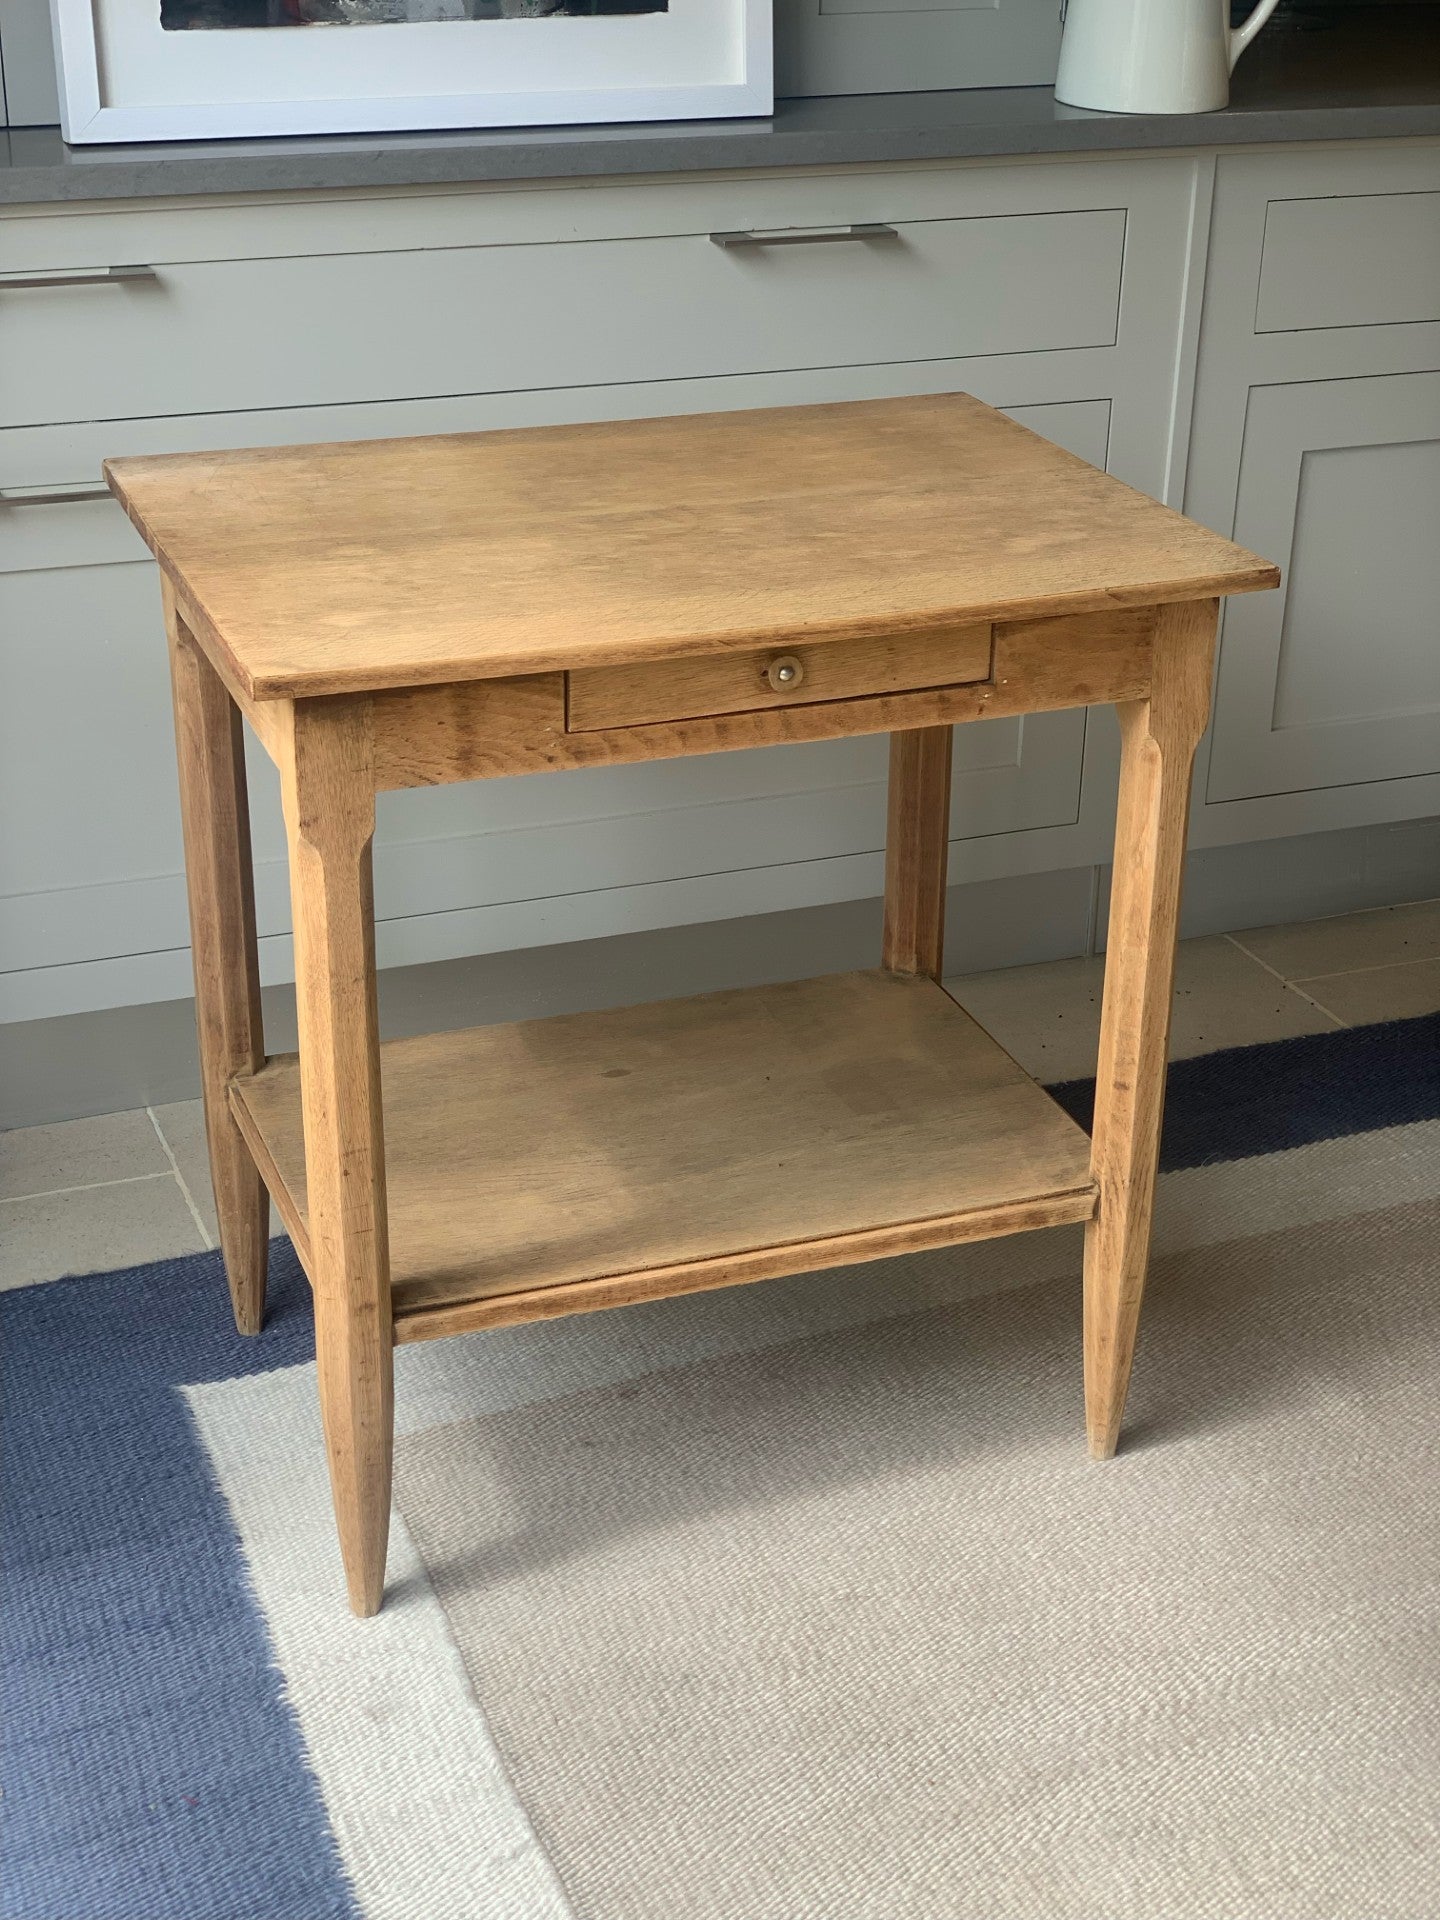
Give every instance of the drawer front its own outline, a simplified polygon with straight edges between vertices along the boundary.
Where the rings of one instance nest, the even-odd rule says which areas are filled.
[[[0,414],[10,426],[533,389],[1109,345],[1115,341],[1126,221],[1123,208],[898,222],[890,230],[808,244],[772,244],[774,236],[719,247],[704,233],[577,243],[436,248],[397,252],[141,263],[149,271],[45,285],[0,279]]]
[[[974,683],[990,677],[993,633],[989,623],[971,623],[928,632],[870,640],[775,647],[727,656],[712,655],[645,664],[575,670],[567,676],[566,727],[572,733],[790,706],[806,706],[885,693]]]
[[[1258,333],[1433,321],[1440,320],[1440,191],[1271,200],[1266,210],[1256,327]]]

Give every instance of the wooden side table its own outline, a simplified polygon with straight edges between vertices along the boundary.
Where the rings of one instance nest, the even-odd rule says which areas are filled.
[[[320,1398],[350,1604],[372,1614],[382,1599],[390,1500],[394,1344],[1052,1225],[1086,1221],[1084,1374],[1089,1448],[1103,1458],[1117,1443],[1147,1262],[1192,755],[1208,715],[1217,596],[1276,585],[1278,570],[1053,447],[970,397],[956,395],[516,432],[114,461],[108,480],[161,563],[169,626],[207,1127],[224,1256],[237,1325],[255,1333],[263,1320],[268,1187],[314,1288]],[[376,1013],[371,852],[378,790],[879,731],[891,734],[884,937],[876,971],[381,1044]],[[1099,702],[1118,704],[1123,754],[1093,1143],[940,988],[952,725]],[[241,715],[278,764],[289,839],[299,1018],[299,1058],[263,1053]]]

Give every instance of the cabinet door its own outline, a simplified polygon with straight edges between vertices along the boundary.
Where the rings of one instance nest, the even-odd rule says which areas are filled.
[[[1207,799],[1218,802],[1440,772],[1440,374],[1418,373],[1274,385],[1252,391],[1245,425],[1235,523],[1235,539],[1283,564],[1284,591],[1232,601],[1226,612]]]
[[[776,93],[783,95],[816,95],[1050,84],[1057,69],[1061,12],[1055,0],[776,0]]]
[[[1187,512],[1281,565],[1281,590],[1232,600],[1224,610],[1215,716],[1194,824],[1195,841],[1210,845],[1430,816],[1440,802],[1440,632],[1436,531],[1440,521],[1440,281],[1435,272],[1435,216],[1440,207],[1440,142],[1392,143],[1223,156],[1217,164],[1185,494]]]

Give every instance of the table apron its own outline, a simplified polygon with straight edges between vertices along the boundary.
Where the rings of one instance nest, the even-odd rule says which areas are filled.
[[[804,741],[899,731],[1142,698],[1149,693],[1156,609],[1142,608],[996,624],[991,675],[982,681],[617,727],[567,730],[566,674],[560,672],[372,692],[370,696],[376,786],[385,790],[578,767],[644,761]],[[269,731],[261,707],[261,739]]]

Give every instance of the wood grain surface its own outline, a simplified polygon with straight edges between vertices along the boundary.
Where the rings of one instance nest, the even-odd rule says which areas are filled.
[[[890,737],[882,953],[882,964],[893,971],[940,980],[943,964],[953,739],[952,728],[940,727],[893,733]]]
[[[796,1273],[809,1273],[1023,1232],[1088,1222],[1093,1216],[1097,1197],[1089,1187],[1027,1201],[1011,1201],[921,1220],[688,1261],[628,1274],[533,1288],[474,1300],[398,1312],[395,1321],[396,1345],[411,1344],[454,1334],[631,1305],[642,1301],[759,1282]]]
[[[264,1059],[262,1015],[249,813],[241,716],[205,654],[197,647],[168,590],[163,597],[169,644],[202,1091],[209,1162],[221,1247],[237,1330],[258,1335],[263,1324],[268,1250],[268,1199],[237,1126],[226,1095],[231,1076],[258,1069]]]
[[[363,698],[314,701],[291,712],[289,747],[281,756],[281,793],[289,846],[299,1048],[303,1066],[295,1081],[299,1150],[308,1169],[306,1217],[308,1268],[314,1294],[318,1384],[335,1513],[351,1606],[361,1616],[378,1611],[383,1591],[389,1519],[393,1433],[393,1353],[374,947],[372,856],[375,811],[368,710]]]
[[[1150,685],[1154,609],[1120,609],[1102,613],[1009,623],[996,627],[990,681],[575,732],[566,727],[565,676],[557,674],[378,691],[371,697],[376,783],[385,789],[585,766],[634,762],[797,742],[913,729],[1143,697]]]
[[[1194,755],[1209,715],[1218,602],[1204,601],[1163,609],[1156,637],[1154,681],[1149,699],[1120,704],[1122,750],[1093,1129],[1093,1174],[1100,1194],[1097,1214],[1087,1228],[1084,1270],[1084,1352],[1088,1443],[1093,1457],[1109,1458],[1116,1449],[1128,1386],[1147,1271],[1164,1098],[1177,934]]]
[[[1094,1204],[1086,1136],[935,983],[876,971],[396,1041],[382,1047],[392,1297],[397,1320],[426,1309],[721,1260],[734,1279],[763,1276],[749,1266],[772,1274],[826,1261],[969,1237],[964,1216],[981,1216],[980,1233],[1015,1230],[1033,1202],[1059,1199],[1066,1219],[1087,1218]],[[233,1084],[294,1209],[317,1239],[306,1175],[299,1074],[294,1058],[279,1058]],[[657,1277],[647,1291],[675,1291]]]
[[[968,395],[954,394],[477,434],[120,459],[106,464],[110,484],[193,613],[199,639],[224,654],[238,686],[251,700],[430,684],[769,646],[892,636],[955,623],[1184,600],[1274,585],[1276,568],[1072,456]]]

